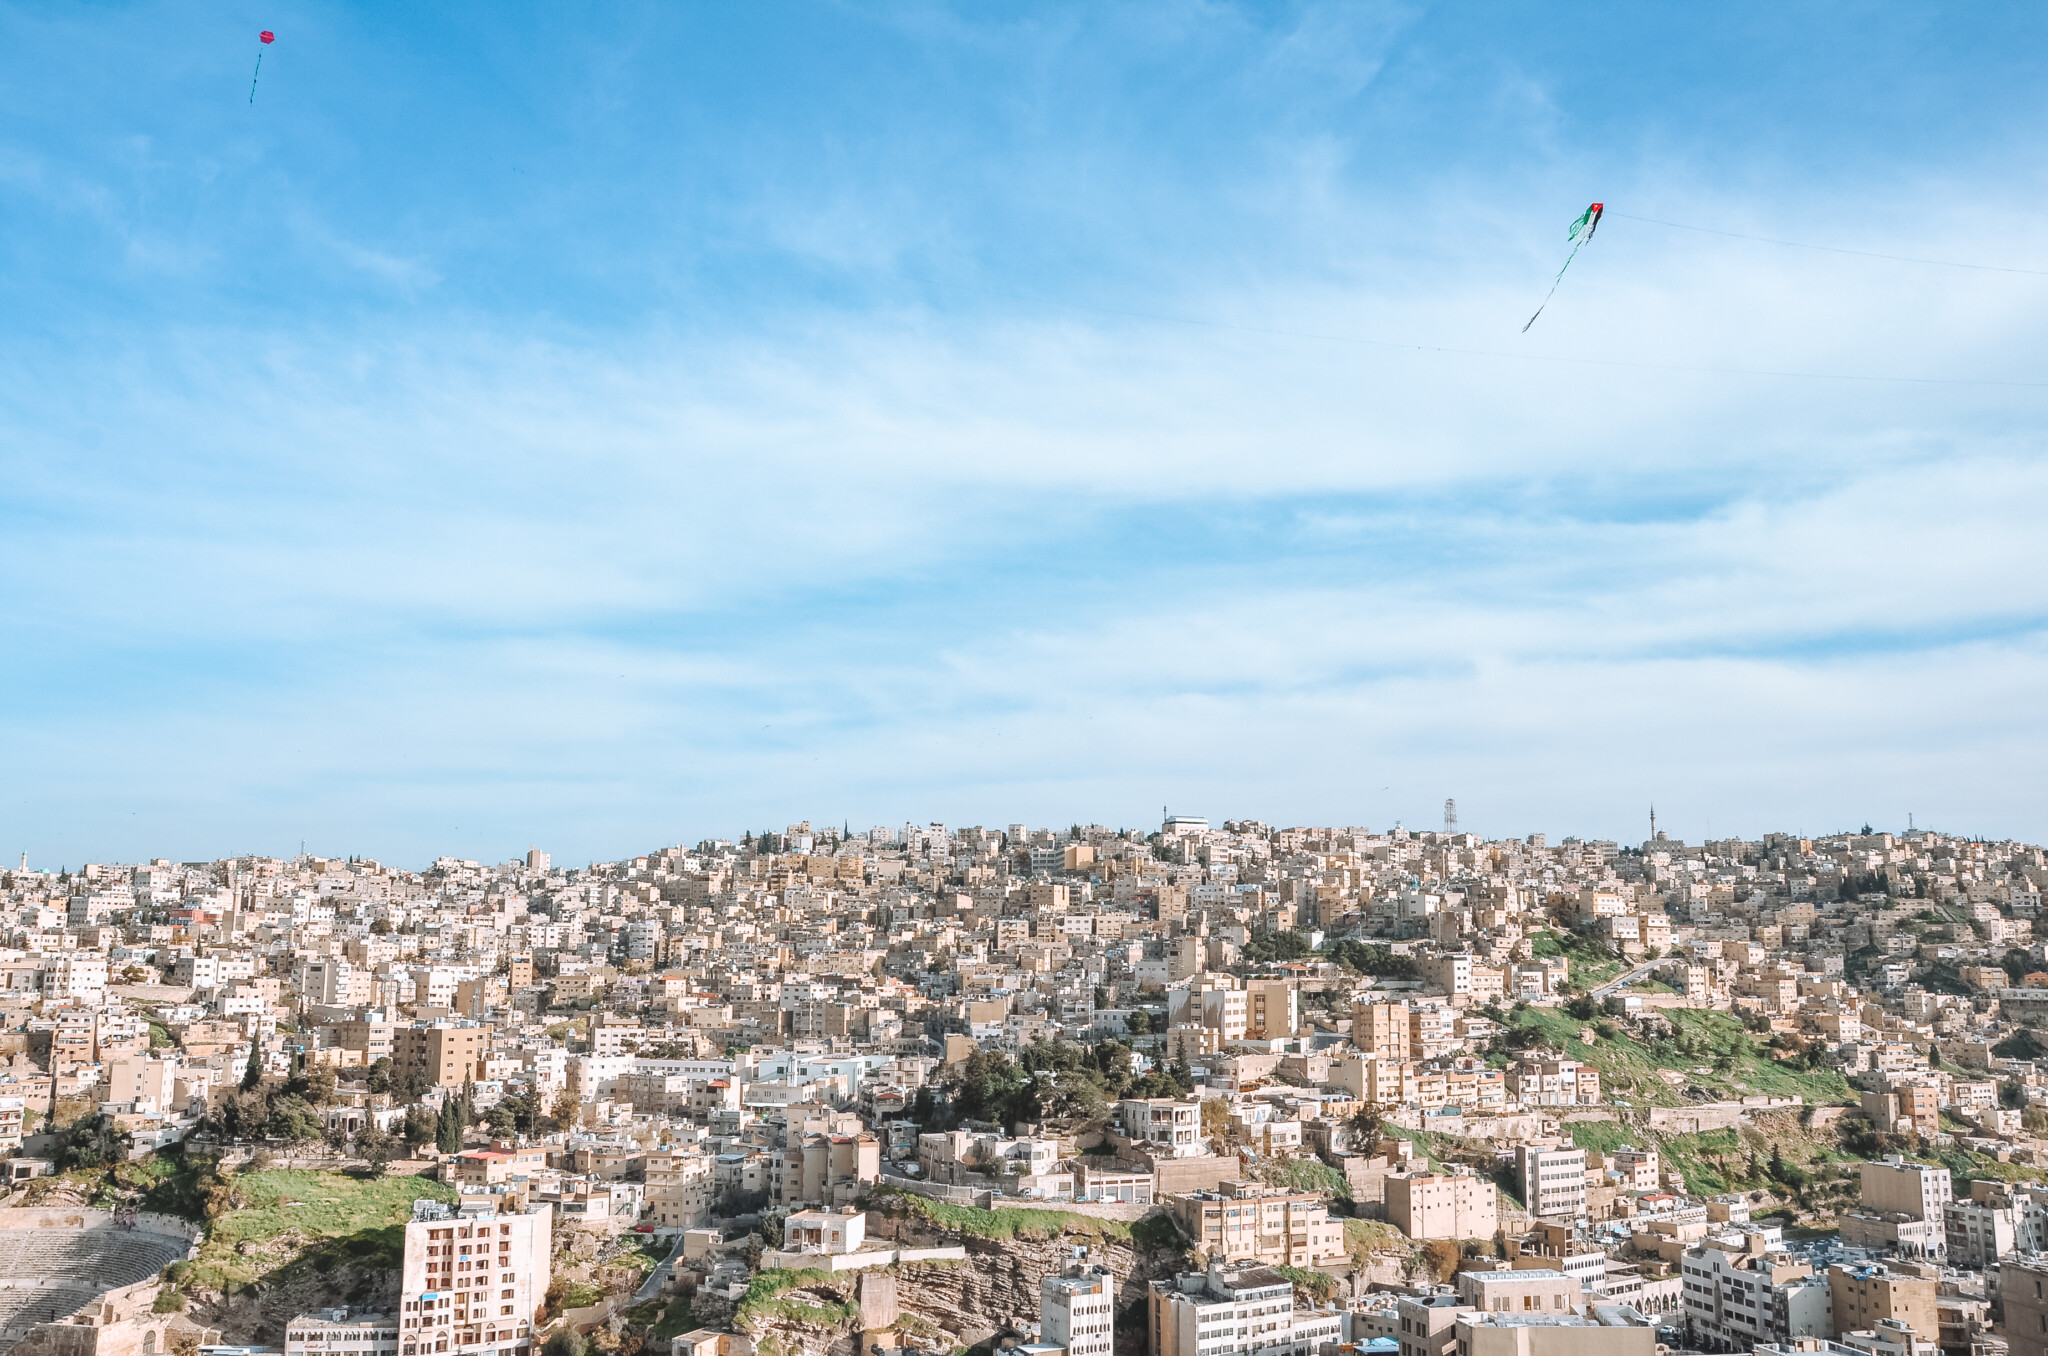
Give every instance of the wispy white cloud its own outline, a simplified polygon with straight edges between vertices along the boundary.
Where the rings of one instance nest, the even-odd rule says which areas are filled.
[[[695,197],[666,193],[667,167],[619,187],[597,173],[509,199],[502,238],[471,200],[343,202],[271,175],[275,211],[244,180],[262,145],[155,137],[57,174],[46,156],[0,144],[0,194],[136,249],[192,250],[188,268],[87,316],[0,331],[0,576],[25,664],[0,684],[0,737],[46,777],[10,817],[43,853],[227,850],[326,834],[336,850],[495,855],[544,839],[571,856],[818,815],[1137,821],[1157,807],[1378,823],[1458,798],[1487,829],[1627,833],[1652,794],[1686,831],[1813,827],[1911,810],[1979,831],[2036,832],[2048,806],[2019,769],[2043,755],[2040,408],[2048,389],[1735,376],[1729,369],[2029,381],[2045,334],[2037,280],[1816,255],[1611,219],[1532,334],[1515,332],[1560,259],[1562,226],[1589,191],[1638,214],[1935,257],[2034,263],[2036,182],[1915,161],[1882,182],[1759,187],[1770,166],[1674,140],[1594,144],[1555,57],[1486,54],[1487,81],[1446,103],[1468,60],[1425,11],[1125,10],[1114,48],[1082,11],[993,25],[944,6],[856,22],[917,42],[958,117],[935,117],[913,78],[729,124],[748,173]],[[277,311],[207,274],[235,249],[234,210],[263,222],[300,305]],[[639,60],[613,54],[607,93],[576,104],[578,147],[647,112]],[[123,174],[207,185],[188,215],[144,216]],[[1436,110],[1459,122],[1441,166],[1389,138]],[[263,134],[355,145],[288,104]],[[626,224],[573,217],[576,189],[634,199]],[[541,220],[565,234],[538,277],[517,273]],[[718,146],[690,140],[690,175],[734,175]],[[1478,158],[1460,140],[1492,129],[1514,153]],[[635,294],[600,315],[586,298],[611,285]],[[627,46],[662,40],[656,12]]]

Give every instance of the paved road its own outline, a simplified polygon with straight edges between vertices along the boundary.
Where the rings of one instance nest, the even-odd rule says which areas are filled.
[[[1591,991],[1591,997],[1597,1001],[1606,997],[1654,971],[1657,966],[1663,962],[1659,960],[1647,961],[1604,985]]]
[[[636,1304],[658,1297],[662,1286],[671,1276],[675,1262],[682,1256],[684,1241],[680,1229],[675,1235],[672,1248],[666,1258],[652,1269],[632,1298]]]

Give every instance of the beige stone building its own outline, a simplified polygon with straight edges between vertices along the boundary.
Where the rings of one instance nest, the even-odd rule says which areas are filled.
[[[1837,1332],[1874,1329],[1880,1320],[1890,1319],[1906,1324],[1919,1336],[1930,1341],[1939,1340],[1935,1280],[1878,1264],[1835,1265],[1827,1271],[1833,1325]]]
[[[432,1023],[398,1028],[393,1034],[393,1059],[395,1071],[416,1070],[424,1073],[429,1086],[460,1087],[466,1080],[481,1077],[482,1063],[488,1049],[488,1030],[472,1024]]]
[[[1385,1180],[1386,1218],[1411,1239],[1491,1239],[1499,1229],[1497,1191],[1493,1183],[1469,1174],[1418,1172],[1391,1174]]]
[[[1198,1191],[1175,1197],[1169,1208],[1182,1229],[1196,1240],[1196,1247],[1214,1258],[1232,1262],[1255,1261],[1274,1266],[1310,1267],[1345,1255],[1342,1221],[1330,1218],[1323,1196],[1315,1193],[1288,1193],[1241,1180],[1222,1181],[1216,1191]]]

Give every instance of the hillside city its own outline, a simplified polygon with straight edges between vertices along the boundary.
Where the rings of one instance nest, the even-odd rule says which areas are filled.
[[[537,848],[500,864],[441,857],[424,871],[322,856],[112,864],[0,873],[9,928],[0,957],[1,1341],[20,1356],[896,1356],[1652,1356],[1665,1351],[1831,1356],[2048,1356],[2048,952],[2035,933],[2048,866],[2043,847],[1918,830],[1715,841],[1488,840],[1460,831],[1295,827],[1168,816],[1158,829],[794,826],[567,869]]]

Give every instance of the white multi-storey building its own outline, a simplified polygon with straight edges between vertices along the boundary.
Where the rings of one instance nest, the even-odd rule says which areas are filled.
[[[1058,1274],[1041,1278],[1041,1342],[1065,1348],[1066,1356],[1110,1356],[1113,1341],[1115,1284],[1107,1267],[1076,1262],[1068,1265]]]
[[[552,1208],[542,1205],[520,1212],[501,1212],[502,1197],[468,1195],[455,1207],[431,1201],[416,1202],[413,1221],[406,1226],[400,1309],[400,1356],[517,1356],[535,1349],[533,1318],[550,1281]]]
[[[1342,1341],[1343,1316],[1335,1310],[1296,1310],[1292,1281],[1267,1265],[1231,1267],[1213,1260],[1206,1271],[1151,1282],[1147,1299],[1151,1356],[1312,1356],[1327,1342]]]
[[[1518,1172],[1524,1203],[1537,1218],[1555,1219],[1562,1218],[1577,1219],[1585,1215],[1587,1208],[1586,1155],[1583,1149],[1522,1145],[1517,1147]]]
[[[1759,1343],[1785,1341],[1795,1337],[1826,1336],[1831,1329],[1830,1298],[1826,1284],[1814,1275],[1811,1265],[1781,1252],[1770,1252],[1772,1239],[1759,1231],[1713,1236],[1682,1254],[1681,1269],[1684,1317],[1695,1339],[1715,1343],[1715,1349],[1747,1350]]]

